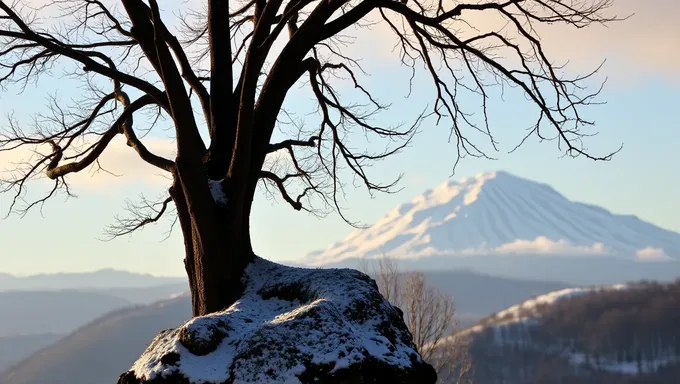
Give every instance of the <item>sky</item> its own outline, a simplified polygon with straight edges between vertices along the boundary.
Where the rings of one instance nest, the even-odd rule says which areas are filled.
[[[385,177],[403,175],[400,193],[370,197],[360,188],[350,188],[344,203],[349,219],[371,224],[395,206],[452,177],[460,178],[491,170],[504,170],[519,176],[549,184],[570,199],[599,205],[615,213],[634,214],[663,228],[680,231],[680,178],[676,177],[680,169],[680,124],[676,116],[680,98],[680,75],[676,69],[680,58],[680,25],[676,23],[680,10],[680,2],[673,0],[616,0],[612,13],[634,16],[624,22],[577,31],[558,27],[545,29],[542,34],[549,55],[559,61],[569,60],[569,71],[582,73],[607,60],[597,80],[608,79],[600,99],[608,103],[587,109],[588,118],[595,120],[598,135],[587,140],[588,147],[594,154],[605,154],[623,145],[623,150],[608,162],[563,158],[552,142],[540,143],[532,138],[517,152],[507,153],[520,139],[534,117],[520,95],[509,94],[503,101],[494,98],[490,118],[491,128],[500,144],[497,160],[464,158],[452,174],[455,159],[454,144],[448,142],[448,127],[428,122],[406,150],[371,169],[373,174]],[[168,220],[127,237],[105,242],[103,231],[124,208],[126,199],[135,199],[141,194],[153,197],[167,189],[167,181],[136,157],[118,138],[101,158],[103,163],[121,177],[104,174],[79,174],[70,179],[78,198],[58,197],[22,219],[14,215],[0,221],[0,272],[20,275],[61,272],[78,272],[109,268],[162,275],[183,275],[183,249],[181,235],[178,229],[166,236],[171,224]],[[257,255],[277,261],[293,260],[340,240],[353,230],[335,214],[320,219],[306,213],[293,211],[286,203],[257,194],[251,220],[253,243]],[[380,117],[386,122],[411,121],[432,98],[430,83],[417,83],[409,99],[405,71],[399,67],[386,30],[377,26],[347,49],[361,57],[370,75],[363,84],[374,90],[380,100],[394,103],[388,114]],[[58,84],[47,80],[19,95],[16,88],[0,92],[0,117],[12,112],[22,120],[44,105],[46,85]],[[161,133],[145,140],[150,149],[166,154],[172,152],[172,142]],[[293,110],[309,102],[294,92],[286,106]],[[17,159],[5,154],[0,156],[0,170]],[[5,213],[10,195],[0,195],[0,209]],[[68,98],[75,89],[59,88],[59,94]],[[471,19],[480,25],[494,21]]]

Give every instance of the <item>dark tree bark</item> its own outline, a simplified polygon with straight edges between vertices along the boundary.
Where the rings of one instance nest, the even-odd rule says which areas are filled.
[[[336,210],[349,223],[339,204],[343,189],[342,174],[364,184],[368,192],[390,192],[397,182],[377,183],[367,174],[369,165],[403,150],[426,118],[448,119],[458,156],[488,157],[485,152],[465,136],[465,128],[483,133],[494,151],[496,147],[487,118],[488,80],[481,75],[490,74],[496,85],[518,87],[537,110],[537,123],[530,133],[546,140],[545,129],[551,128],[559,145],[569,155],[607,161],[612,154],[596,158],[581,146],[582,128],[593,124],[582,117],[581,109],[590,104],[600,91],[588,92],[582,84],[593,74],[568,79],[546,56],[534,25],[560,23],[580,28],[617,19],[602,14],[613,0],[519,0],[476,2],[365,0],[251,0],[247,2],[204,0],[204,11],[187,11],[180,24],[181,40],[166,23],[169,12],[160,8],[158,0],[119,0],[120,8],[99,0],[55,0],[41,9],[31,9],[29,1],[0,2],[0,86],[21,85],[47,75],[52,67],[67,62],[78,66],[69,73],[86,85],[85,97],[71,109],[64,108],[56,99],[47,105],[50,115],[28,130],[12,118],[0,133],[0,151],[49,148],[1,179],[0,191],[15,195],[9,211],[23,214],[61,191],[70,194],[68,176],[100,165],[100,156],[119,134],[142,160],[169,174],[174,183],[161,201],[131,205],[130,214],[109,229],[113,236],[124,235],[157,221],[173,208],[185,242],[185,266],[191,288],[193,315],[198,316],[228,308],[242,293],[241,275],[254,256],[250,235],[250,212],[259,184],[276,193],[295,210],[323,214]],[[432,82],[434,108],[416,116],[412,125],[403,128],[375,125],[373,115],[388,109],[360,84],[358,61],[337,50],[338,37],[369,19],[376,19],[393,32],[400,49],[401,64],[426,75]],[[319,126],[315,128],[301,126],[290,138],[272,143],[274,130],[283,124],[283,106],[290,88],[303,83],[318,105]],[[173,123],[177,157],[169,159],[150,152],[137,132],[154,127],[138,128],[140,110],[153,110]],[[500,30],[463,36],[453,25],[464,23],[466,14],[484,12],[499,14],[513,31],[511,36]],[[53,188],[44,196],[21,206],[27,183],[42,173],[53,182]],[[389,142],[384,152],[364,152],[348,139],[354,131]],[[483,115],[476,123],[459,103],[457,93],[466,91],[479,99]],[[361,102],[343,100],[332,84],[343,78],[365,99]],[[40,23],[42,14],[51,21],[57,11],[66,27]],[[287,32],[288,39],[280,50],[273,44]],[[453,69],[456,61],[466,74],[467,80]],[[514,57],[501,61],[498,49]],[[285,161],[269,161],[277,156]]]

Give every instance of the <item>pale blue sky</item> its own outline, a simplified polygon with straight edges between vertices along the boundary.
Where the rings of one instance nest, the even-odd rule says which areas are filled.
[[[631,0],[621,0],[621,10],[638,12],[639,17],[624,27],[618,26],[608,31],[597,30],[578,37],[583,46],[559,39],[553,41],[558,57],[572,58],[575,70],[590,67],[603,58],[609,58],[603,72],[611,77],[602,97],[608,104],[590,108],[587,115],[595,120],[600,134],[588,141],[589,148],[600,155],[624,143],[624,149],[610,162],[595,163],[589,160],[560,158],[554,144],[529,141],[518,153],[505,154],[519,139],[533,117],[518,98],[506,97],[506,103],[495,102],[491,122],[502,150],[497,161],[466,158],[459,165],[455,177],[462,177],[489,170],[502,169],[521,176],[550,184],[570,199],[596,204],[617,213],[630,213],[668,229],[680,231],[680,150],[680,125],[676,116],[680,103],[680,76],[673,70],[680,58],[680,29],[668,15],[680,10],[674,1],[657,0],[667,11],[657,18],[652,17]],[[119,180],[97,181],[76,179],[78,198],[65,202],[60,197],[45,206],[43,218],[37,210],[22,220],[15,216],[0,221],[0,272],[23,274],[64,271],[85,271],[108,267],[164,275],[183,275],[181,236],[178,230],[166,241],[161,242],[168,227],[167,223],[109,243],[98,240],[104,228],[123,207],[125,198],[133,198],[141,192],[152,196],[162,190],[162,184],[149,181],[149,174],[138,166],[133,153],[122,151],[111,156],[130,177]],[[454,147],[446,142],[448,135],[447,127],[426,125],[411,147],[373,170],[377,175],[405,173],[402,192],[370,199],[361,191],[350,191],[347,203],[350,218],[370,223],[396,205],[444,181],[450,176],[454,158]],[[252,218],[252,234],[256,252],[264,257],[280,261],[293,259],[342,239],[352,230],[334,214],[321,220],[258,196]],[[376,91],[382,101],[394,101],[394,107],[384,119],[394,121],[413,119],[423,104],[430,102],[429,84],[419,84],[409,100],[403,99],[406,83],[394,80],[404,75],[375,44],[381,40],[374,38],[357,47],[359,53],[375,55],[367,85]],[[18,97],[12,91],[0,95],[0,115],[13,110],[20,116],[27,116],[43,99],[43,86]],[[5,210],[9,196],[0,196],[0,208]],[[305,102],[296,99],[288,104],[294,109]],[[631,40],[629,30],[635,30],[635,40]],[[631,41],[643,44],[631,48]]]

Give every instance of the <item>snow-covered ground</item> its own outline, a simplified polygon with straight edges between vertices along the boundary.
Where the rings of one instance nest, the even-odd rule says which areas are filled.
[[[393,209],[368,229],[354,231],[348,237],[324,250],[313,252],[303,260],[305,264],[320,265],[333,263],[352,258],[375,257],[386,254],[396,258],[416,258],[437,255],[460,256],[530,254],[553,255],[608,255],[643,261],[680,260],[680,234],[660,228],[629,215],[615,215],[599,207],[570,201],[547,185],[517,177],[505,172],[488,172],[469,178],[447,182]]]
[[[135,363],[132,369],[136,377],[147,380],[179,373],[193,383],[221,383],[230,378],[236,383],[299,383],[298,378],[311,366],[321,370],[339,371],[371,359],[399,371],[407,371],[422,363],[411,340],[411,336],[397,311],[378,294],[376,286],[367,276],[357,271],[346,269],[328,270],[293,268],[280,265],[258,258],[246,269],[245,280],[246,289],[242,298],[223,312],[192,319],[178,329],[161,333]]]
[[[617,284],[615,285],[564,289],[535,297],[501,311],[485,319],[479,324],[457,333],[454,338],[471,338],[474,342],[476,335],[492,329],[493,345],[500,346],[506,344],[520,345],[526,348],[551,348],[544,345],[535,345],[531,339],[530,332],[531,327],[538,326],[540,317],[539,308],[546,310],[545,306],[553,305],[561,301],[596,292],[630,289],[637,289],[635,284]],[[645,359],[639,365],[637,361],[618,361],[601,357],[596,360],[593,356],[589,360],[584,353],[571,349],[562,350],[560,346],[560,355],[574,366],[585,367],[589,369],[629,375],[634,375],[646,372],[655,372],[660,368],[669,364],[680,362],[679,358],[672,354],[652,360]],[[520,324],[519,332],[514,338],[504,334],[503,330]]]
[[[538,314],[537,311],[542,307],[552,305],[559,301],[576,297],[582,295],[599,291],[616,290],[628,289],[630,286],[626,284],[617,284],[609,286],[600,286],[573,288],[569,288],[544,294],[528,300],[498,312],[486,319],[485,323],[496,327],[521,322],[529,324],[537,319]],[[481,332],[485,327],[485,325],[477,325],[468,329],[466,332]]]
[[[596,363],[592,358],[587,360],[583,353],[573,353],[569,355],[569,360],[572,364],[580,366],[587,366],[592,369],[595,369],[612,373],[617,373],[629,375],[634,375],[646,372],[655,372],[660,368],[669,364],[678,362],[678,358],[674,356],[665,357],[650,361],[648,360],[643,360],[639,365],[637,361],[627,362],[622,362],[605,359],[600,359],[599,363]]]

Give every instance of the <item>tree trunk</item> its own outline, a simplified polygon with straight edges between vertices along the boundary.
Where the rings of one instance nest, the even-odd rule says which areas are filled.
[[[245,201],[229,201],[226,208],[211,201],[212,209],[204,210],[190,209],[192,205],[202,204],[189,198],[185,190],[179,186],[177,178],[171,189],[171,193],[176,206],[185,245],[185,257],[184,261],[191,292],[193,317],[200,316],[223,310],[240,298],[243,292],[242,276],[245,269],[254,257],[250,240],[249,225],[249,216],[253,195],[245,192]],[[228,192],[226,196],[235,196]]]

